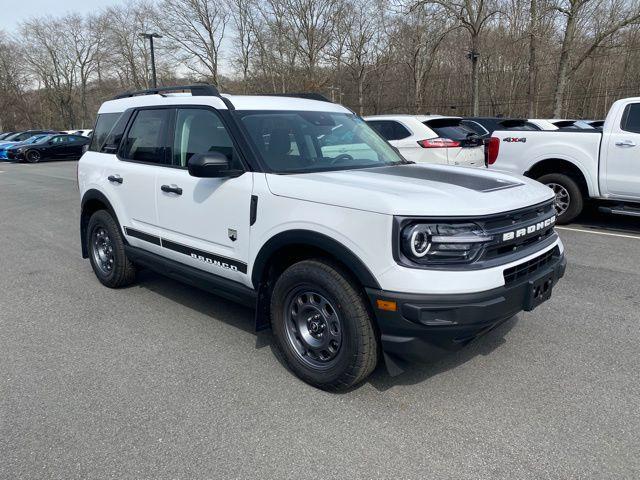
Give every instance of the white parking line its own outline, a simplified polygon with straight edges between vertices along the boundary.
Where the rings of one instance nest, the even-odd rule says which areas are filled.
[[[578,232],[595,234],[599,235],[610,236],[640,240],[640,235],[631,235],[614,233],[598,231],[576,228],[556,226],[555,228],[559,230],[564,230]]]

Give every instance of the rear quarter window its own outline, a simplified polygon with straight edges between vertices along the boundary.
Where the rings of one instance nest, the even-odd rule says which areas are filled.
[[[371,120],[366,123],[384,138],[387,140],[400,140],[411,136],[411,132],[404,126],[397,121],[389,120]]]
[[[100,152],[106,141],[110,132],[122,114],[120,113],[107,113],[98,115],[93,135],[89,148],[89,151]]]

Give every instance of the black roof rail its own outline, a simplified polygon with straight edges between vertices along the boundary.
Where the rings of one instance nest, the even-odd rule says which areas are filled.
[[[326,102],[333,103],[333,102],[320,93],[312,92],[301,92],[299,93],[264,93],[258,95],[267,96],[278,96],[296,98],[301,98],[306,99]]]
[[[189,85],[177,86],[159,87],[150,89],[126,92],[113,97],[114,100],[117,99],[127,98],[137,96],[159,94],[172,92],[189,91],[192,96],[213,96],[220,97],[220,93],[214,86],[206,84],[201,84],[197,85]]]

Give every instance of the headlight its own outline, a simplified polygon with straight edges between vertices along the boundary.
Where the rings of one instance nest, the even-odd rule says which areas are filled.
[[[424,265],[443,265],[455,263],[467,263],[472,261],[480,254],[486,243],[491,241],[494,237],[486,235],[478,225],[471,223],[417,223],[405,226],[401,232],[400,242],[402,254],[411,262]]]

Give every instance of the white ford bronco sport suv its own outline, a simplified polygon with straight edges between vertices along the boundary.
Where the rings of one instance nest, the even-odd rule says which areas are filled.
[[[364,380],[382,357],[391,373],[401,371],[406,360],[426,360],[440,353],[457,349],[521,311],[530,310],[550,297],[554,284],[563,276],[566,264],[562,244],[554,230],[553,191],[531,179],[457,167],[410,164],[352,111],[309,94],[296,97],[222,95],[210,85],[152,89],[123,95],[101,105],[91,145],[78,164],[78,181],[81,199],[81,237],[83,258],[88,258],[99,281],[112,289],[133,283],[138,267],[146,267],[216,294],[256,308],[256,329],[271,327],[277,344],[291,370],[306,382],[326,390],[345,389]]]

